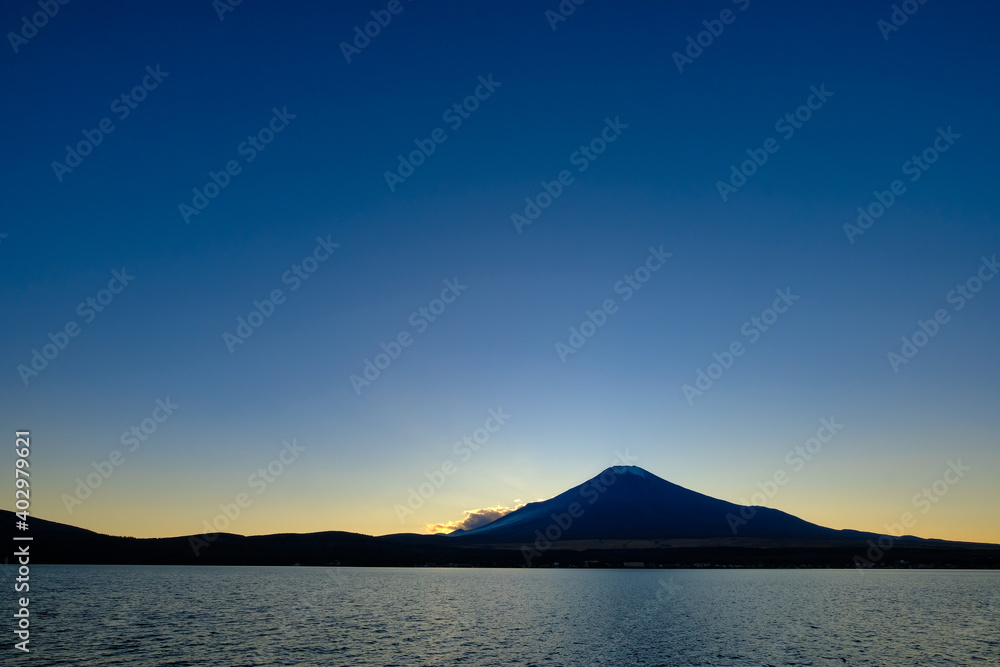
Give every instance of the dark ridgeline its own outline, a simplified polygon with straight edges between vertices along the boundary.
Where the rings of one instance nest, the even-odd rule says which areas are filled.
[[[873,533],[825,528],[774,509],[742,506],[685,489],[635,466],[617,466],[547,501],[532,503],[481,527],[444,535],[393,534],[379,537],[336,531],[246,537],[228,533],[145,539],[111,536],[31,517],[33,563],[244,565],[442,566],[450,565],[512,567],[556,565],[593,567],[628,566],[856,567],[861,557],[877,567],[1000,567],[1000,545],[882,536]],[[0,510],[0,518],[11,532],[16,520],[12,512]]]

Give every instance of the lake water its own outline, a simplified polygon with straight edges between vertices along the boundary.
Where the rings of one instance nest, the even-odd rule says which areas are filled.
[[[256,665],[535,665],[549,667],[599,665],[901,665],[1000,665],[1000,571],[856,570],[632,570],[416,569],[112,566],[33,566],[31,573],[31,655],[14,651],[9,614],[2,664],[125,666]],[[5,568],[5,590],[11,591],[12,568]]]

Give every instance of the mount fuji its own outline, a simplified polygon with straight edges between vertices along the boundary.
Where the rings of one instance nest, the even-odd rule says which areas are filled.
[[[551,540],[668,540],[686,539],[709,540],[740,538],[776,540],[855,540],[872,534],[857,531],[826,528],[778,510],[759,506],[745,506],[717,499],[679,486],[636,466],[613,466],[585,482],[548,500],[528,504],[487,524],[471,529],[454,531],[448,536],[466,543],[531,543],[541,536]]]

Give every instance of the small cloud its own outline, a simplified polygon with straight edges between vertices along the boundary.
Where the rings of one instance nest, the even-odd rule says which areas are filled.
[[[436,524],[427,524],[426,530],[431,533],[448,533],[458,529],[469,530],[489,523],[523,506],[523,502],[511,507],[501,506],[469,510],[464,511],[465,516],[462,520]]]

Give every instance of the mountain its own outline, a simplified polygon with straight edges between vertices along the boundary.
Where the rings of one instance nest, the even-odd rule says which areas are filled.
[[[781,540],[855,540],[877,536],[856,531],[830,529],[803,520],[781,511],[759,506],[748,507],[713,498],[669,482],[637,466],[614,466],[585,482],[548,500],[529,504],[487,524],[473,529],[449,533],[451,537],[467,543],[532,543],[541,537],[551,540],[674,540],[679,539],[712,540],[731,538]]]

